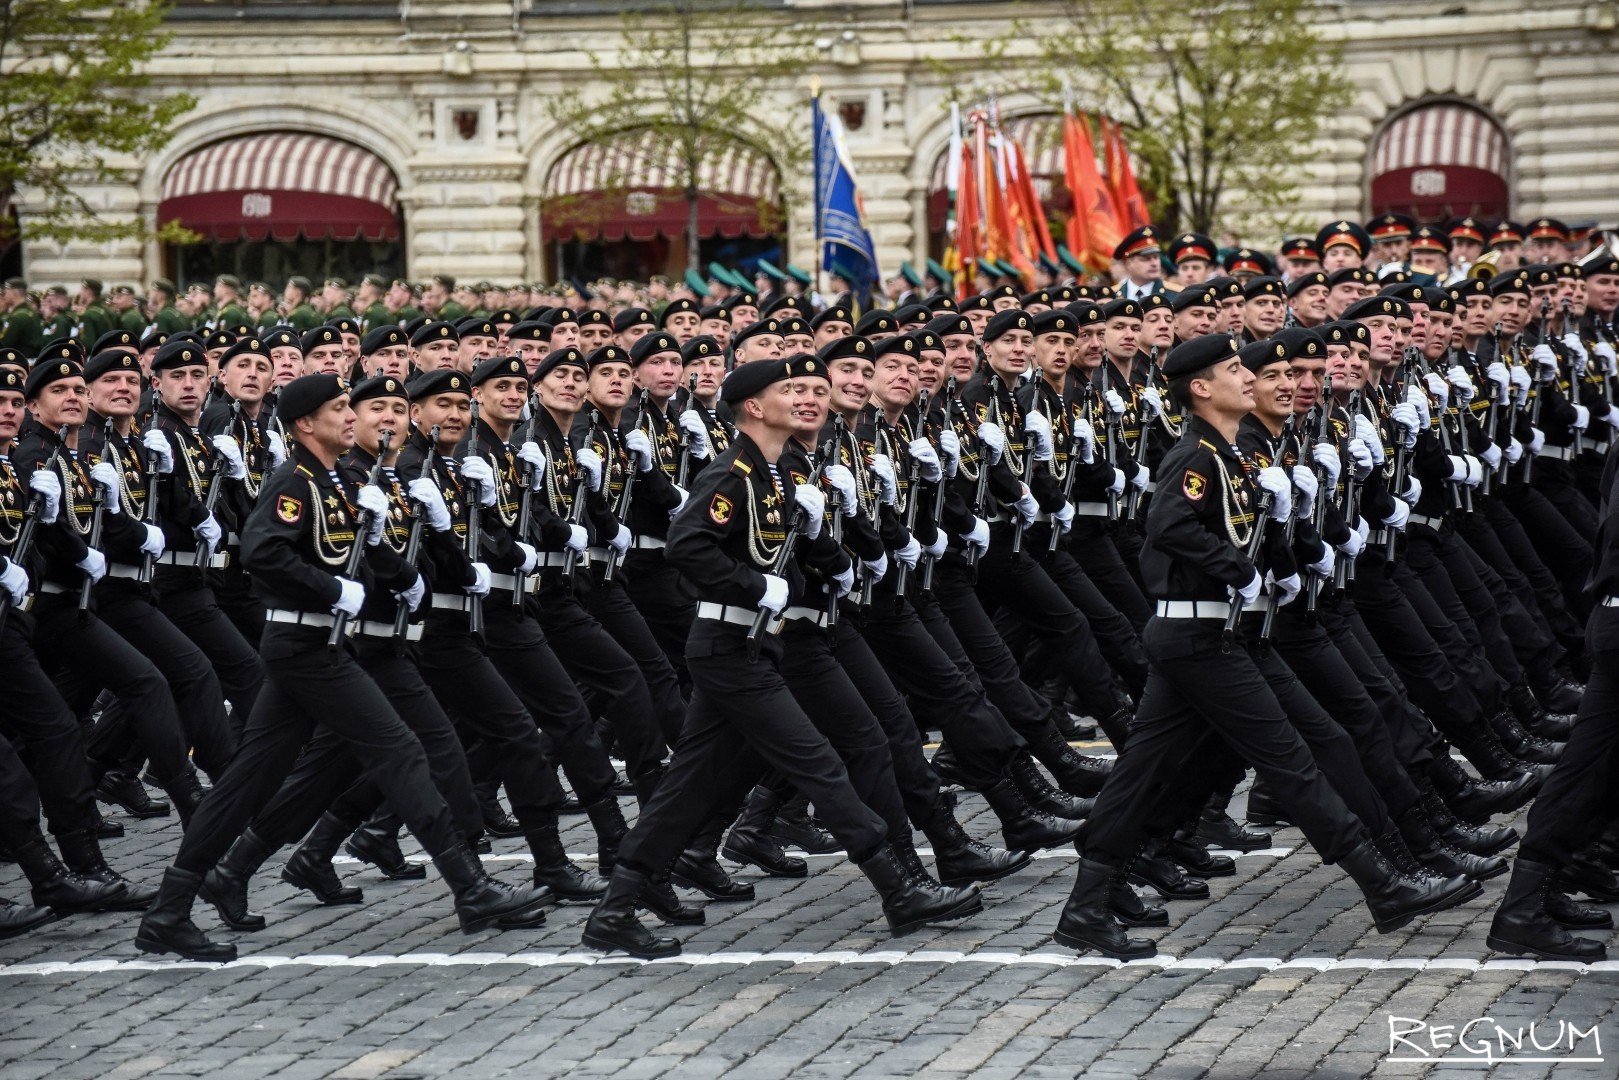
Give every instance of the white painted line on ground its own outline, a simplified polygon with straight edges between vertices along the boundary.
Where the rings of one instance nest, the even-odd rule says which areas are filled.
[[[1290,847],[1274,847],[1253,851],[1214,849],[1210,853],[1225,855],[1235,858],[1253,857],[1284,858],[1296,849]],[[486,854],[479,857],[486,862],[530,863],[534,861],[532,854],[519,852],[496,854]],[[1032,859],[1075,859],[1078,855],[1070,848],[1060,848],[1032,853]],[[786,849],[788,855],[809,859],[846,859],[844,852],[810,853],[794,849]],[[574,862],[595,863],[599,857],[593,852],[568,853],[568,858]],[[332,858],[333,865],[361,865],[363,861],[348,855],[339,855]],[[407,857],[425,861],[427,856],[418,852],[406,852]],[[931,857],[934,853],[930,847],[917,848],[919,855]]]

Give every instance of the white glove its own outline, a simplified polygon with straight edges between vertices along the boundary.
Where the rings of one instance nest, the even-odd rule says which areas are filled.
[[[1392,505],[1392,513],[1382,521],[1383,526],[1398,531],[1403,531],[1409,521],[1410,509],[1403,501],[1395,500]]]
[[[1353,466],[1353,476],[1357,482],[1365,480],[1371,474],[1373,467],[1373,458],[1371,452],[1363,441],[1357,438],[1349,441],[1347,448],[1350,459]]]
[[[411,611],[417,610],[426,596],[426,580],[419,572],[412,584],[403,591],[395,591],[393,595],[398,599],[406,603]]]
[[[1318,480],[1313,471],[1306,467],[1295,465],[1290,472],[1292,484],[1298,495],[1297,516],[1302,519],[1310,518],[1318,491]]]
[[[1378,428],[1368,418],[1362,415],[1356,415],[1353,420],[1353,436],[1363,442],[1371,453],[1374,463],[1380,465],[1384,463],[1387,455]]]
[[[979,551],[980,555],[987,553],[990,545],[990,531],[988,523],[985,519],[975,517],[972,528],[962,537],[965,542]]]
[[[30,589],[29,579],[25,570],[16,562],[6,558],[4,568],[0,573],[0,586],[9,594],[13,607],[20,607],[25,601]]]
[[[1268,570],[1265,577],[1265,582],[1278,592],[1278,607],[1285,606],[1296,598],[1302,590],[1302,582],[1298,574],[1294,573],[1278,580]]]
[[[1114,389],[1104,390],[1102,397],[1106,410],[1115,418],[1122,417],[1125,412],[1125,404],[1121,395]]]
[[[1029,437],[1028,449],[1036,462],[1047,462],[1052,460],[1054,456],[1052,429],[1049,419],[1040,413],[1032,411],[1025,416],[1024,431]]]
[[[689,492],[684,488],[675,484],[671,484],[671,488],[676,492],[678,501],[675,507],[669,511],[671,518],[683,508],[689,497]]]
[[[650,471],[656,464],[651,441],[643,430],[636,428],[627,433],[623,439],[623,444],[627,452],[634,456],[637,470],[641,472]]]
[[[590,491],[597,492],[601,491],[603,478],[603,461],[599,454],[588,446],[576,452],[575,459],[578,469],[584,473],[586,485]]]
[[[689,408],[678,415],[676,421],[677,426],[686,433],[688,438],[687,447],[690,455],[704,461],[712,455],[707,429],[701,416]]]
[[[445,502],[438,486],[424,475],[411,481],[407,486],[407,493],[417,506],[417,513],[423,516],[425,522],[433,531],[441,533],[448,531],[453,525]]]
[[[896,560],[915,570],[922,552],[921,544],[912,536],[903,547],[894,552]]]
[[[1531,439],[1526,448],[1528,453],[1532,455],[1539,455],[1545,444],[1545,436],[1543,431],[1535,427],[1531,427]]]
[[[210,513],[201,523],[194,527],[193,531],[197,538],[206,543],[210,551],[217,550],[223,535],[222,530],[216,519]]]
[[[1590,420],[1590,413],[1589,409],[1582,405],[1574,405],[1576,416],[1571,425],[1574,431],[1581,432],[1586,431],[1589,426]]]
[[[1113,478],[1107,488],[1108,491],[1116,495],[1122,495],[1127,485],[1127,477],[1123,471],[1116,468],[1113,471]]]
[[[835,586],[834,595],[840,599],[849,595],[853,590],[855,582],[855,569],[851,566],[834,575],[833,582]]]
[[[1603,422],[1614,427],[1619,428],[1619,405],[1614,406],[1610,406],[1602,418]]]
[[[89,577],[92,583],[99,582],[106,574],[107,561],[103,553],[94,548],[89,548],[85,557],[74,565],[80,569]]]
[[[277,468],[284,464],[287,457],[287,453],[284,440],[279,432],[272,430],[265,433],[265,443],[267,452],[270,459],[272,468]]]
[[[858,512],[859,507],[855,480],[850,470],[842,464],[831,464],[823,471],[823,478],[830,484],[837,499],[839,512],[846,515],[852,515]]]
[[[1081,462],[1088,465],[1094,463],[1094,458],[1096,438],[1094,427],[1089,420],[1080,418],[1073,421],[1071,434],[1075,445],[1074,450]]]
[[[1601,374],[1613,374],[1619,366],[1619,352],[1612,343],[1604,341],[1595,344],[1591,353],[1598,358],[1598,369]]]
[[[1051,512],[1050,519],[1057,524],[1062,534],[1066,534],[1070,531],[1075,514],[1075,508],[1073,504],[1065,501],[1059,510]]]
[[[1156,388],[1147,387],[1140,390],[1137,395],[1141,410],[1141,417],[1143,421],[1149,421],[1157,418],[1164,412],[1161,394]]]
[[[1323,579],[1331,578],[1334,570],[1336,559],[1336,551],[1331,545],[1323,545],[1324,555],[1320,561],[1309,565],[1308,569]]]
[[[359,489],[357,501],[362,512],[369,515],[366,541],[368,546],[374,546],[381,543],[388,519],[388,498],[380,487],[368,484]]]
[[[928,483],[938,483],[944,474],[938,453],[929,441],[923,438],[910,441],[908,448],[912,456],[917,462],[920,468],[919,476]]]
[[[1558,367],[1558,361],[1555,353],[1549,344],[1542,343],[1531,350],[1530,358],[1536,365],[1535,381],[1548,381],[1556,376]]]
[[[942,531],[938,531],[934,544],[924,546],[923,551],[932,559],[937,560],[944,555],[948,547],[948,535]]]
[[[1250,582],[1241,588],[1227,586],[1228,597],[1234,602],[1240,597],[1245,606],[1253,604],[1259,596],[1264,581],[1256,569]]]
[[[1409,451],[1414,449],[1418,440],[1419,432],[1426,426],[1414,406],[1409,402],[1403,402],[1394,406],[1391,412],[1391,418],[1397,426],[1397,432],[1405,449]]]
[[[1026,485],[1020,485],[1021,494],[1014,505],[1016,511],[1022,519],[1025,527],[1033,523],[1039,512],[1039,504]]]
[[[244,479],[247,474],[244,459],[239,445],[234,438],[225,434],[214,435],[211,441],[212,446],[221,459],[220,470],[225,477],[237,480]]]
[[[1477,389],[1466,369],[1459,365],[1453,365],[1446,373],[1456,400],[1458,407],[1467,407],[1477,395]]]
[[[1521,459],[1524,453],[1524,445],[1515,438],[1509,437],[1509,442],[1505,452],[1507,461],[1509,465],[1516,465]],[[1492,464],[1492,468],[1497,467]]]
[[[534,440],[527,440],[521,444],[516,453],[517,458],[527,466],[532,475],[533,482],[537,483],[543,478],[545,471],[548,466],[548,461],[541,447]]]
[[[38,519],[40,523],[47,526],[55,523],[58,518],[62,493],[61,483],[56,474],[43,467],[35,469],[29,479],[29,489],[41,496],[41,504]]]
[[[1398,493],[1397,497],[1414,507],[1420,500],[1423,490],[1421,482],[1416,476],[1412,475],[1407,477],[1407,486],[1405,491]]]
[[[1152,480],[1151,472],[1145,465],[1137,464],[1135,473],[1130,478],[1130,484],[1139,491],[1145,491]]]
[[[539,552],[535,547],[525,542],[519,541],[514,544],[521,556],[521,561],[517,568],[517,572],[527,575],[534,571],[539,564]]]
[[[1510,380],[1513,393],[1521,406],[1527,402],[1527,396],[1531,381],[1530,375],[1527,367],[1521,366],[1514,366],[1510,372]]]
[[[1496,361],[1488,365],[1485,372],[1487,380],[1493,384],[1495,400],[1503,404],[1506,403],[1511,382],[1511,375],[1506,365],[1500,361]]]
[[[1428,430],[1432,416],[1427,395],[1419,387],[1413,386],[1408,389],[1406,401],[1415,411],[1420,425],[1420,430]]]
[[[880,486],[880,502],[892,506],[897,499],[897,481],[892,462],[886,455],[878,454],[873,457],[870,467]]]
[[[959,437],[953,428],[946,427],[938,435],[938,451],[943,461],[943,467],[945,474],[952,478],[957,474],[961,453],[961,446]]]
[[[1469,455],[1466,457],[1467,477],[1463,482],[1468,486],[1475,487],[1481,483],[1483,475],[1482,463],[1476,458]]]
[[[166,475],[172,473],[174,466],[173,450],[164,432],[156,427],[146,429],[141,438],[143,447],[150,453],[156,455],[157,459],[156,465],[158,474]]]
[[[1342,543],[1337,546],[1339,551],[1343,553],[1345,557],[1353,559],[1364,550],[1370,530],[1369,524],[1363,517],[1358,519],[1356,526],[1350,530],[1348,538]]]
[[[121,476],[117,468],[106,460],[95,464],[90,471],[90,477],[103,491],[103,504],[110,513],[115,514],[121,512]]]
[[[485,596],[490,592],[492,585],[492,574],[488,564],[481,562],[473,562],[474,581],[462,588],[468,595]]]
[[[480,456],[470,454],[460,462],[460,477],[476,486],[477,501],[484,507],[494,507],[498,498],[493,470],[488,461]]]
[[[139,548],[142,552],[156,558],[160,557],[166,549],[166,539],[162,529],[154,525],[142,522],[142,526],[145,531],[145,536]]]
[[[865,577],[874,581],[880,580],[886,575],[889,565],[886,552],[881,552],[874,561],[861,559],[860,563]]]
[[[338,576],[336,580],[340,586],[340,596],[333,606],[333,613],[341,613],[352,618],[359,615],[365,596],[365,588],[360,582]]]
[[[1573,365],[1576,375],[1582,376],[1589,362],[1589,354],[1577,333],[1569,332],[1562,337],[1562,344],[1569,350],[1573,357]]]
[[[1270,515],[1276,521],[1285,522],[1292,514],[1291,482],[1283,469],[1273,465],[1260,470],[1257,478],[1259,487],[1272,495]]]
[[[764,593],[758,604],[759,608],[778,615],[787,605],[790,594],[787,579],[771,574],[763,575],[765,586]]]
[[[1442,411],[1448,406],[1450,387],[1440,375],[1430,372],[1424,377],[1423,381],[1428,393],[1434,400],[1433,407]],[[1451,373],[1459,371],[1459,367],[1451,369]]]
[[[609,546],[622,557],[629,549],[633,537],[631,531],[625,526],[620,524],[616,533],[609,541]]]
[[[795,502],[805,515],[803,533],[806,539],[813,540],[819,536],[824,522],[825,506],[825,497],[820,488],[805,484],[797,484],[794,489]]]
[[[1336,490],[1341,472],[1341,461],[1336,447],[1330,443],[1317,442],[1312,449],[1312,458],[1325,474],[1325,487],[1329,490]]]
[[[989,422],[985,422],[979,425],[976,431],[976,436],[983,450],[983,456],[989,464],[993,465],[999,462],[1005,447],[1005,437],[999,426]]]
[[[589,533],[585,527],[574,524],[569,524],[570,535],[564,546],[582,554],[589,550]]]

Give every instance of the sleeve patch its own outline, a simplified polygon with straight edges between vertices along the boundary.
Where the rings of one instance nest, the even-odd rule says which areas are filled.
[[[1195,471],[1187,470],[1184,475],[1182,489],[1185,497],[1194,502],[1201,501],[1207,490],[1207,478]]]
[[[708,510],[709,515],[714,524],[723,525],[728,523],[732,516],[734,510],[734,506],[731,500],[719,493],[715,493],[712,498]]]
[[[300,500],[289,495],[280,495],[277,500],[276,509],[278,518],[283,522],[290,525],[299,523],[303,512],[303,505]]]

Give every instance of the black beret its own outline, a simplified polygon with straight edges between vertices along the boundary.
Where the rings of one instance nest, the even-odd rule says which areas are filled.
[[[775,383],[792,378],[792,369],[787,360],[766,360],[746,364],[733,369],[721,383],[719,394],[721,400],[734,405],[759,394]]]
[[[68,339],[56,339],[44,346],[34,360],[35,365],[47,361],[68,361],[81,365],[85,359],[83,347],[76,341]]]
[[[418,348],[431,341],[444,340],[459,342],[459,333],[453,325],[444,321],[427,322],[410,335],[410,344],[414,347]]]
[[[1341,317],[1341,321],[1356,321],[1363,319],[1384,316],[1392,318],[1403,317],[1410,318],[1410,307],[1403,301],[1385,294],[1360,299],[1343,312]]]
[[[244,337],[237,340],[222,356],[219,361],[221,368],[237,355],[247,354],[268,357],[268,351],[260,340],[255,337]]]
[[[32,399],[46,386],[53,382],[82,375],[83,370],[79,363],[73,360],[62,359],[43,362],[37,362],[28,376],[25,385],[25,397]]]
[[[23,393],[25,388],[25,380],[24,373],[0,357],[0,391],[9,392]]]
[[[829,342],[818,351],[817,356],[828,365],[845,358],[872,359],[875,353],[871,343],[864,337],[857,335],[851,335]]]
[[[778,320],[781,325],[781,332],[783,336],[810,336],[812,332],[809,323],[799,315],[789,315]]]
[[[658,328],[667,328],[670,317],[678,313],[687,313],[698,314],[699,308],[695,301],[685,298],[678,298],[670,301],[661,313],[658,320]]]
[[[1055,303],[1052,291],[1048,289],[1040,289],[1024,294],[1018,298],[1021,306],[1026,308],[1034,304],[1040,304],[1050,306]]]
[[[515,324],[508,330],[507,339],[508,343],[518,341],[534,341],[544,343],[549,342],[552,330],[549,325],[533,320],[526,320]]]
[[[0,366],[13,366],[26,369],[29,363],[20,351],[14,348],[0,348]]]
[[[830,382],[830,372],[827,364],[811,353],[798,353],[784,359],[782,363],[786,364],[789,378],[819,378]]]
[[[717,355],[722,355],[723,351],[716,339],[708,335],[699,335],[687,341],[681,349],[683,363],[690,363],[702,358]]]
[[[1555,266],[1548,264],[1534,264],[1524,267],[1520,267],[1517,273],[1527,278],[1528,285],[1532,288],[1553,285],[1557,284],[1558,272]]]
[[[1317,329],[1302,327],[1291,327],[1282,330],[1271,337],[1270,341],[1285,346],[1289,359],[1306,358],[1325,359],[1325,339]]]
[[[238,335],[227,329],[216,329],[207,334],[203,344],[206,350],[228,348],[236,342]]]
[[[1215,291],[1205,284],[1191,287],[1176,294],[1171,303],[1172,310],[1177,314],[1196,307],[1218,308],[1218,300]]]
[[[761,318],[735,334],[731,340],[733,349],[742,342],[751,338],[761,336],[781,336],[783,332],[781,321],[774,318]]]
[[[495,324],[497,328],[502,327],[509,327],[519,321],[517,313],[509,309],[503,309],[493,312],[489,317],[491,322]]]
[[[159,348],[169,340],[170,335],[163,331],[153,328],[139,341],[139,351],[144,352],[150,349]]]
[[[499,337],[494,324],[486,318],[474,317],[469,317],[462,320],[455,325],[462,340],[468,337]]]
[[[910,334],[892,336],[875,345],[874,350],[875,357],[880,357],[889,353],[899,353],[909,357],[915,357],[917,353],[917,344]]]
[[[1495,275],[1487,282],[1491,296],[1499,296],[1514,293],[1528,294],[1529,290],[1529,279],[1520,269]]]
[[[889,311],[875,310],[864,314],[854,327],[854,333],[859,336],[870,337],[877,335],[891,335],[899,332],[899,323]]]
[[[632,365],[638,365],[645,362],[655,355],[666,352],[673,352],[679,356],[680,350],[678,342],[671,334],[663,331],[656,331],[644,335],[633,344],[630,350],[630,358]]]
[[[321,326],[312,329],[305,333],[300,340],[300,348],[306,354],[318,347],[342,344],[340,332],[333,326]]]
[[[576,348],[568,347],[551,352],[541,360],[534,373],[532,381],[537,383],[558,367],[566,365],[575,367],[588,374],[589,367],[582,352]]]
[[[743,306],[753,307],[757,305],[757,296],[752,291],[742,290],[726,297],[724,301],[726,305],[732,308]]]
[[[205,366],[207,362],[205,353],[201,346],[191,341],[172,339],[158,351],[150,366],[153,373],[188,366]]]
[[[83,374],[87,383],[93,382],[104,375],[117,371],[131,371],[140,374],[140,366],[135,354],[127,348],[115,348],[96,352],[84,366]]]
[[[657,326],[657,321],[649,309],[636,307],[626,309],[613,318],[612,327],[615,333],[619,333],[638,325]]]
[[[1162,365],[1164,377],[1171,379],[1200,372],[1239,353],[1236,341],[1227,334],[1218,333],[1198,337],[1177,346],[1170,350]]]
[[[444,368],[420,374],[406,386],[406,390],[412,401],[419,401],[429,397],[450,393],[470,396],[471,384],[467,375],[454,368]]]
[[[284,328],[277,328],[259,337],[266,349],[271,350],[277,348],[292,348],[302,350],[297,336],[292,330]],[[170,341],[171,343],[181,336],[176,334]]]
[[[963,312],[977,310],[993,312],[994,308],[993,296],[988,293],[983,293],[970,296],[960,303],[959,309]]]
[[[1330,345],[1348,345],[1354,342],[1370,345],[1370,330],[1362,323],[1350,321],[1334,321],[1319,328],[1324,340]]]
[[[507,377],[521,378],[526,382],[529,377],[526,365],[516,357],[492,357],[481,361],[475,368],[471,375],[471,381],[474,386],[478,386],[491,379]]]
[[[1161,309],[1167,309],[1172,310],[1171,295],[1164,293],[1155,293],[1138,298],[1135,302],[1141,307],[1143,316],[1149,311]]]
[[[327,403],[347,393],[347,387],[343,380],[334,374],[321,373],[302,376],[291,381],[281,390],[276,407],[276,417],[284,424],[291,424],[298,419],[314,413]]]
[[[1103,308],[1090,300],[1077,300],[1065,306],[1063,310],[1073,316],[1076,322],[1076,327],[1080,327],[1104,323],[1105,317]]]
[[[995,314],[985,326],[982,337],[983,342],[987,344],[1014,330],[1031,331],[1033,318],[1020,309],[1008,309]]]
[[[1246,300],[1256,299],[1263,296],[1270,296],[1279,298],[1284,295],[1284,288],[1281,279],[1274,276],[1261,275],[1250,278],[1243,288],[1243,294]]]
[[[832,306],[815,315],[810,321],[812,328],[818,330],[827,324],[833,322],[853,323],[853,318],[848,308],[840,306]]]
[[[808,315],[808,306],[801,296],[777,296],[769,302],[762,311],[761,315],[768,315],[777,313],[789,308],[801,315]]]
[[[927,329],[937,334],[942,338],[946,336],[973,336],[974,332],[970,320],[956,312],[946,312],[936,316],[925,325]]]
[[[1297,297],[1304,289],[1318,285],[1330,288],[1328,276],[1323,271],[1312,271],[1291,279],[1288,283],[1286,289],[1287,297],[1292,298]]]
[[[599,325],[612,326],[612,322],[606,312],[598,309],[586,309],[576,316],[578,322],[582,325]]]
[[[1588,279],[1596,275],[1614,276],[1619,275],[1619,255],[1607,254],[1588,263],[1583,267],[1583,274]]]
[[[1102,307],[1104,320],[1111,320],[1115,318],[1123,318],[1138,319],[1142,318],[1143,310],[1140,304],[1134,300],[1123,298],[1107,301]]]
[[[395,397],[408,400],[409,394],[403,380],[397,377],[385,375],[365,380],[355,385],[350,392],[350,405],[357,405],[364,401],[374,398]]]
[[[700,309],[698,317],[702,320],[710,320],[729,321],[731,313],[730,307],[722,303],[708,305]]]
[[[947,312],[954,312],[958,310],[958,305],[955,299],[947,294],[941,292],[935,294],[928,299],[928,307],[936,314]]]
[[[1242,283],[1233,277],[1225,276],[1219,276],[1205,282],[1203,287],[1215,292],[1217,302],[1242,296]]]
[[[913,331],[910,336],[917,342],[917,353],[919,354],[925,351],[932,351],[943,352],[944,346],[941,337],[935,332],[925,327]]]
[[[1265,339],[1247,344],[1240,349],[1238,354],[1244,367],[1256,373],[1271,364],[1288,362],[1290,353],[1284,343],[1271,339]]]
[[[925,305],[912,303],[901,307],[893,311],[893,316],[897,323],[902,325],[910,323],[925,323],[931,316],[931,312]]]
[[[340,317],[329,321],[326,325],[336,330],[341,334],[359,335],[359,324],[354,318]]]
[[[1074,314],[1064,309],[1052,309],[1033,316],[1033,332],[1037,337],[1052,333],[1077,334],[1078,321]]]
[[[620,346],[609,344],[593,350],[586,359],[589,369],[593,370],[599,366],[607,364],[631,364],[630,352]]]
[[[408,338],[402,329],[396,326],[387,325],[378,327],[368,332],[361,343],[361,356],[368,356],[384,348],[410,344]]]
[[[94,356],[110,349],[123,348],[135,348],[137,344],[137,339],[134,333],[126,329],[115,329],[100,336],[89,350],[90,355]]]

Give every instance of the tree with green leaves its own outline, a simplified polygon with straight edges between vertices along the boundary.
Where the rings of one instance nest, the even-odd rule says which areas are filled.
[[[592,74],[584,88],[567,90],[547,103],[550,115],[586,144],[610,144],[630,132],[640,136],[650,161],[675,165],[675,180],[687,205],[687,263],[693,270],[698,266],[700,177],[704,165],[735,149],[740,142],[766,154],[784,177],[793,175],[808,159],[808,112],[781,113],[773,89],[797,77],[815,57],[811,27],[787,20],[757,0],[656,0],[647,6],[637,4],[624,14],[619,44],[609,52],[588,51]]]
[[[1016,33],[1035,42],[1041,69],[1035,80],[1054,103],[1068,90],[1083,109],[1105,112],[1120,122],[1156,219],[1172,232],[1186,228],[1212,233],[1228,199],[1251,215],[1282,222],[1296,203],[1314,139],[1328,119],[1352,103],[1353,89],[1341,60],[1341,49],[1320,32],[1314,0],[1183,0],[1055,0],[1055,13],[1036,22],[1020,21]]]
[[[20,192],[29,196],[24,234],[61,243],[73,240],[98,242],[144,236],[146,224],[135,219],[110,219],[97,212],[82,193],[87,186],[125,181],[108,157],[144,158],[168,143],[175,120],[196,104],[190,94],[153,95],[141,66],[160,51],[170,38],[162,29],[168,7],[160,0],[0,0],[0,246],[15,238],[13,211]],[[184,231],[172,224],[163,237],[180,240]]]

